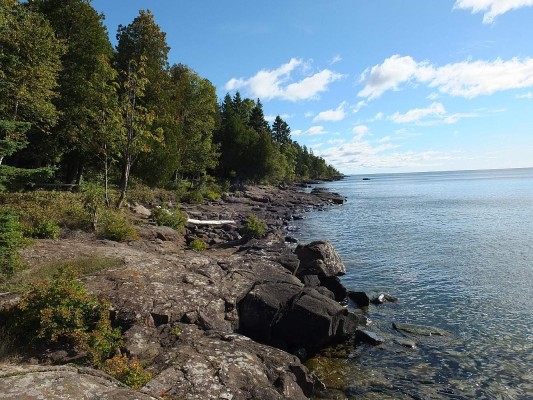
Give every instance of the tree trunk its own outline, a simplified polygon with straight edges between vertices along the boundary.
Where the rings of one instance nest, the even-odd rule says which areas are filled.
[[[118,200],[116,204],[116,208],[118,209],[122,207],[125,197],[128,184],[131,167],[131,161],[130,157],[127,157],[122,171],[122,175],[120,189],[120,195]]]
[[[109,169],[108,156],[107,149],[107,145],[104,145],[105,154],[104,159],[104,181],[105,199],[106,207],[108,208],[110,207],[109,188],[108,179]]]

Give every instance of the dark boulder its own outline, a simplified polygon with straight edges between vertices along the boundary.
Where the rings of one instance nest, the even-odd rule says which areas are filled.
[[[379,336],[375,333],[368,330],[364,330],[358,329],[355,333],[355,338],[356,342],[361,343],[366,343],[375,346],[382,344],[385,340]]]
[[[370,299],[368,295],[364,292],[348,291],[347,294],[350,300],[351,300],[358,305],[356,306],[362,307],[360,308],[367,307],[368,307],[370,303]]]
[[[336,276],[331,276],[327,277],[319,277],[321,285],[331,291],[334,295],[335,300],[340,302],[345,300],[347,296],[347,290],[344,285],[340,281],[340,279]]]
[[[306,245],[298,245],[295,252],[300,261],[300,267],[297,273],[298,276],[309,275],[317,275],[321,277],[345,275],[346,271],[345,267],[340,258],[330,243],[326,241],[316,241]]]

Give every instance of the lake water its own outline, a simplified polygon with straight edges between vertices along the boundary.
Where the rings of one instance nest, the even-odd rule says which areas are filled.
[[[418,344],[416,349],[401,348],[388,340],[380,347],[360,346],[349,351],[343,363],[345,383],[354,387],[344,392],[358,399],[406,398],[421,399],[533,399],[533,169],[369,175],[370,180],[362,180],[363,176],[353,176],[340,181],[321,185],[348,197],[348,203],[325,211],[308,213],[307,219],[297,222],[299,239],[304,242],[324,238],[331,241],[346,265],[347,274],[341,278],[349,290],[377,290],[389,293],[399,298],[399,303],[370,307],[366,314],[373,321],[368,328],[389,339],[399,334],[391,326],[392,321],[431,326],[447,330],[451,335],[444,337],[413,337]]]

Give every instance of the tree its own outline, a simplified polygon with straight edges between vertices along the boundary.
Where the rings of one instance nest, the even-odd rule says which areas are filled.
[[[38,169],[28,170],[2,165],[6,158],[27,146],[27,135],[30,130],[40,135],[45,134],[57,121],[58,113],[52,101],[56,95],[57,79],[61,67],[60,58],[66,49],[63,43],[56,38],[50,25],[44,18],[16,0],[0,0],[0,160],[0,187],[19,178],[26,180],[33,178],[43,178],[52,172],[48,169]]]
[[[132,166],[140,155],[145,152],[150,152],[152,142],[159,140],[159,136],[160,132],[151,130],[154,117],[154,113],[150,112],[147,108],[140,104],[144,95],[144,91],[148,81],[145,75],[144,62],[144,57],[141,57],[141,61],[139,65],[133,60],[130,61],[129,66],[122,81],[121,90],[121,108],[124,120],[124,125],[118,143],[122,164],[122,175],[120,185],[120,195],[116,205],[117,209],[121,207],[125,197],[128,185]]]
[[[291,132],[290,128],[286,122],[278,115],[275,119],[273,123],[271,132],[273,141],[282,145],[286,145],[291,143]]]
[[[109,66],[113,51],[103,20],[103,15],[99,15],[88,0],[30,0],[31,7],[38,11],[48,19],[58,37],[67,44],[67,51],[62,58],[62,70],[59,77],[59,95],[55,100],[55,105],[61,112],[58,125],[54,129],[51,146],[55,149],[56,156],[61,156],[65,182],[71,183],[80,181],[85,163],[91,160],[92,154],[85,144],[93,141],[102,129],[101,107],[115,92],[111,86],[116,73]]]

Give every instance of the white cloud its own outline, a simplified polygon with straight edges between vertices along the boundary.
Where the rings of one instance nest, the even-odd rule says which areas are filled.
[[[330,65],[336,64],[337,63],[343,60],[343,58],[339,55],[338,54],[334,56],[330,61]]]
[[[417,108],[410,110],[403,114],[397,112],[389,116],[388,119],[396,123],[401,124],[411,123],[428,126],[428,125],[449,124],[457,123],[460,119],[467,118],[479,117],[480,115],[476,113],[460,113],[448,114],[444,106],[440,103],[435,102],[426,108]]]
[[[389,142],[393,139],[392,138],[391,136],[385,136],[378,140],[379,143],[384,143]]]
[[[287,120],[295,116],[293,115],[295,114],[290,114],[284,113],[286,114],[281,114],[280,116],[283,120]],[[264,117],[266,121],[271,122],[273,122],[275,119],[277,115],[267,115]]]
[[[335,109],[332,109],[320,112],[313,120],[313,122],[324,121],[340,121],[344,119],[345,117],[345,107],[346,107],[348,103],[344,101]]]
[[[353,113],[355,113],[359,112],[361,108],[367,106],[367,102],[363,100],[361,100],[355,105],[351,106],[351,109]]]
[[[309,111],[307,112],[303,115],[307,118],[309,118],[313,116],[314,114],[313,112]]]
[[[444,107],[441,103],[433,102],[429,107],[425,108],[417,108],[410,110],[404,114],[397,112],[387,117],[392,121],[396,123],[414,123],[418,122],[422,119],[429,116],[441,116],[447,112]]]
[[[310,128],[305,131],[299,130],[292,131],[291,133],[293,136],[308,135],[321,135],[329,133],[329,132],[325,130],[323,126],[311,126]]]
[[[440,93],[467,98],[472,98],[482,95],[489,95],[499,91],[533,87],[533,58],[527,58],[523,60],[516,58],[506,61],[499,59],[492,61],[467,61],[445,65],[441,67],[437,67],[425,62],[417,62],[409,56],[393,55],[381,64],[365,70],[361,77],[361,81],[366,86],[357,94],[370,100],[380,97],[387,90],[400,90],[401,83],[416,82],[425,83],[431,88],[436,88]]]
[[[357,136],[353,139],[358,141],[362,139],[362,137],[368,133],[369,132],[369,128],[367,126],[363,125],[358,125],[353,128],[353,133]]]
[[[260,98],[264,100],[279,99],[293,101],[316,99],[320,93],[326,91],[331,83],[342,78],[343,75],[327,69],[322,70],[312,75],[305,77],[297,82],[292,79],[292,74],[297,71],[301,75],[306,73],[310,68],[309,64],[300,59],[293,58],[287,63],[282,65],[278,68],[273,70],[261,70],[251,77],[246,79],[242,78],[232,78],[225,84],[225,89],[229,91],[238,90],[245,90],[248,96]]]
[[[533,92],[529,92],[521,95],[517,95],[516,98],[521,99],[533,99]]]
[[[457,0],[454,6],[454,9],[462,9],[466,10],[471,9],[472,13],[476,13],[483,12],[483,23],[489,24],[494,22],[494,19],[498,16],[503,14],[511,10],[529,6],[533,6],[533,0]]]

